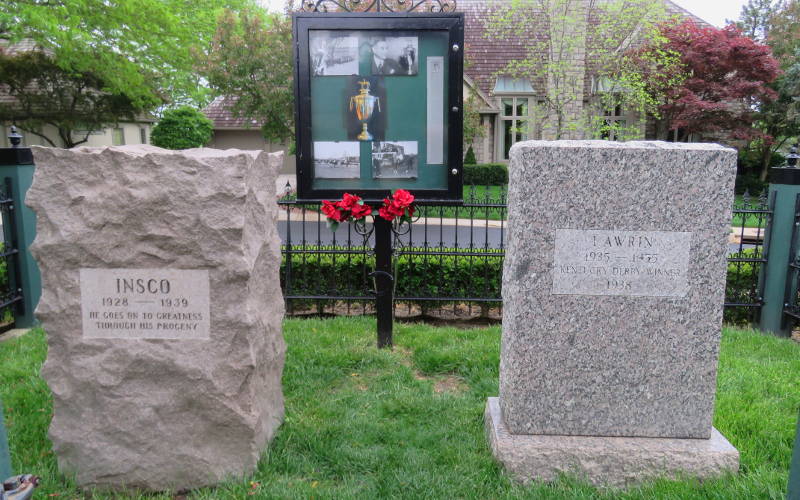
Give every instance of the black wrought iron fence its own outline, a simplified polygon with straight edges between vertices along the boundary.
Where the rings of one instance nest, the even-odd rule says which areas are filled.
[[[395,313],[400,316],[479,317],[499,319],[501,315],[501,280],[506,218],[506,190],[504,186],[473,186],[465,190],[465,203],[461,206],[421,206],[415,221],[394,237]],[[370,274],[374,268],[373,236],[363,237],[349,224],[341,225],[336,232],[330,232],[317,204],[301,204],[287,196],[279,201],[283,257],[281,279],[288,314],[364,314],[373,311],[374,287]]]
[[[14,317],[15,313],[22,314],[23,300],[19,261],[19,243],[17,239],[18,231],[13,213],[16,208],[13,196],[13,180],[6,176],[0,186],[0,218],[2,222],[3,241],[0,245],[0,333],[15,327]]]
[[[502,311],[501,284],[506,232],[506,190],[504,186],[471,186],[465,190],[465,203],[461,206],[425,206],[420,209],[419,218],[394,239],[395,313],[399,316],[426,316],[456,318],[500,318]],[[279,201],[283,259],[281,271],[281,283],[289,314],[367,314],[373,312],[374,286],[370,274],[374,269],[373,238],[361,236],[350,224],[342,224],[335,233],[327,228],[325,217],[318,210],[318,204],[302,204],[287,196]],[[757,198],[744,194],[734,205],[725,303],[726,321],[745,322],[756,317],[762,302],[759,281],[761,269],[767,258],[764,236],[774,210],[765,194]]]
[[[763,304],[761,274],[768,257],[767,231],[771,223],[774,210],[774,199],[769,199],[766,191],[755,198],[747,193],[736,199],[733,209],[732,228],[728,260],[728,269],[725,304],[725,320],[729,322],[742,323],[756,320]]]

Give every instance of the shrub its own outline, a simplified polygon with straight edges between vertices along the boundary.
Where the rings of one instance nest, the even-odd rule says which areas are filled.
[[[473,165],[477,163],[476,157],[472,146],[470,145],[465,156],[464,161],[464,165]]]
[[[508,170],[507,165],[500,163],[492,163],[488,164],[464,165],[464,185],[504,185],[508,183]]]
[[[153,145],[168,149],[184,149],[205,146],[211,140],[213,129],[213,122],[199,111],[187,106],[165,111],[163,117],[153,129],[151,135],[151,141]]]
[[[753,196],[758,196],[768,187],[768,183],[761,181],[758,175],[749,175],[737,175],[735,186],[735,193],[740,195],[746,192]]]

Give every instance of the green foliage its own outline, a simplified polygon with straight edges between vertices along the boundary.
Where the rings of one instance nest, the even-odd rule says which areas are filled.
[[[736,176],[735,189],[735,193],[740,196],[746,192],[753,196],[759,196],[769,185],[767,182],[761,181],[758,175],[746,174],[741,174]]]
[[[738,158],[738,172],[735,190],[737,194],[743,194],[746,190],[752,195],[758,195],[768,186],[768,182],[761,179],[764,159],[761,157],[768,151],[772,151],[766,168],[777,167],[785,165],[785,157],[760,141],[753,141],[748,147],[739,151]]]
[[[252,0],[198,0],[194,1],[174,0],[98,1],[94,0],[12,0],[0,2],[0,38],[14,43],[24,39],[32,40],[53,53],[53,59],[69,74],[91,74],[106,83],[102,89],[113,95],[126,95],[136,108],[148,108],[165,100],[201,104],[206,101],[205,88],[200,83],[200,77],[193,69],[192,46],[205,47],[211,40],[219,13],[225,8],[239,9],[252,4]]]
[[[468,149],[464,158],[464,165],[473,165],[477,163],[477,160],[472,146],[470,145]]]
[[[267,14],[260,10],[245,10],[238,12],[227,10],[220,18],[216,33],[206,52],[197,56],[197,69],[207,79],[210,86],[217,95],[231,97],[231,111],[237,116],[260,122],[263,136],[269,140],[282,142],[294,138],[294,108],[292,46],[292,22],[286,15]]]
[[[746,34],[770,47],[774,56],[778,59],[784,74],[770,84],[770,88],[777,93],[777,98],[771,102],[761,103],[757,110],[755,127],[761,132],[761,136],[756,138],[748,145],[748,149],[754,151],[759,159],[759,174],[762,181],[767,180],[770,166],[774,166],[771,161],[773,155],[786,144],[795,141],[800,132],[800,111],[797,106],[800,101],[800,64],[797,59],[800,54],[800,3],[796,0],[774,2],[770,0],[751,0],[742,9],[738,25]]]
[[[153,129],[151,135],[151,141],[153,145],[168,149],[185,149],[205,146],[211,139],[213,132],[213,122],[198,110],[188,107],[179,108],[165,111],[162,118]]]
[[[501,163],[477,164],[467,164],[465,159],[463,182],[465,186],[473,185],[478,186],[502,186],[508,184],[508,165]]]
[[[566,475],[551,483],[516,484],[498,465],[487,447],[482,418],[487,396],[497,396],[501,327],[466,329],[434,327],[422,324],[395,324],[395,349],[375,349],[375,318],[363,317],[325,320],[287,319],[282,326],[288,349],[282,382],[287,416],[253,473],[243,478],[233,478],[217,486],[193,490],[183,495],[190,500],[263,498],[367,498],[536,500],[784,499],[797,417],[797,396],[800,391],[800,346],[791,341],[752,331],[727,328],[722,332],[713,425],[740,451],[741,465],[739,473],[718,478],[650,481],[628,489],[598,488]],[[39,371],[47,355],[46,333],[38,328],[24,337],[0,343],[0,397],[3,401],[14,470],[41,475],[40,497],[79,498],[83,496],[70,477],[59,473],[47,432],[53,410],[51,394]],[[87,493],[93,500],[145,498],[137,492]],[[145,496],[153,500],[171,500],[174,491]]]
[[[90,132],[114,124],[123,119],[133,120],[136,114],[155,105],[157,101],[149,101],[145,107],[136,104],[137,98],[133,95],[100,91],[109,87],[110,83],[103,75],[89,70],[79,73],[65,70],[51,57],[39,50],[8,55],[0,51],[0,84],[15,100],[0,102],[0,122],[10,122],[16,124],[20,129],[43,138],[50,146],[71,148],[86,142]],[[42,130],[46,124],[54,127],[60,141],[54,136],[49,136]]]
[[[463,136],[464,146],[471,148],[476,138],[482,138],[485,134],[485,130],[481,123],[481,117],[479,109],[480,99],[471,89],[463,99]]]
[[[485,36],[497,39],[521,39],[527,41],[527,52],[524,58],[510,61],[498,74],[547,83],[541,106],[531,110],[534,120],[541,122],[546,135],[559,139],[585,132],[591,136],[602,136],[604,121],[592,120],[597,110],[583,108],[584,82],[582,76],[576,78],[573,60],[577,57],[584,58],[584,52],[591,54],[595,80],[609,83],[605,91],[624,101],[628,109],[638,111],[651,106],[651,98],[636,82],[632,75],[623,71],[624,58],[619,56],[633,44],[657,36],[656,23],[666,18],[663,1],[655,0],[610,0],[602,2],[580,2],[573,0],[515,0],[492,9]],[[585,109],[580,113],[574,113],[573,108]]]

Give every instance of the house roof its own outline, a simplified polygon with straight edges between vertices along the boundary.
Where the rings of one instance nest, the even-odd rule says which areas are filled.
[[[264,124],[258,120],[235,116],[232,110],[237,100],[237,97],[223,96],[216,98],[201,111],[214,123],[214,129],[258,129]]]

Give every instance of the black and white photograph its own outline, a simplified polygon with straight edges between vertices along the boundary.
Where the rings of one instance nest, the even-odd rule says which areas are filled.
[[[352,75],[359,73],[358,49],[358,37],[353,34],[344,34],[330,31],[314,30],[309,33],[309,44],[311,71],[313,76],[329,76]]]
[[[415,141],[389,141],[379,142],[375,141],[372,146],[372,155],[373,177],[377,179],[414,179],[418,177],[418,143]]]
[[[418,75],[418,38],[414,36],[387,36],[385,37],[371,37],[370,42],[371,74],[376,75],[407,76]]]
[[[349,179],[360,178],[360,142],[331,142],[319,141],[313,143],[314,153],[314,173],[316,178],[337,179]]]

